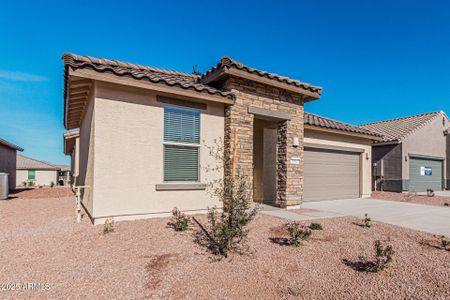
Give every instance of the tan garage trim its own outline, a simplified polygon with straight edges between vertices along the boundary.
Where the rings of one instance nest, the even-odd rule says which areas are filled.
[[[304,147],[307,148],[326,149],[331,150],[342,151],[359,153],[363,153],[364,151],[364,149],[359,148],[345,147],[341,146],[329,145],[314,143],[310,143],[306,142],[305,144],[304,142]]]

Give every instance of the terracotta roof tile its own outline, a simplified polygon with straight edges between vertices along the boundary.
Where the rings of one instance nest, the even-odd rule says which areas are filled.
[[[388,120],[360,125],[360,127],[379,133],[383,136],[383,140],[378,142],[399,142],[435,118],[446,114],[441,111],[437,112],[425,113],[421,114]]]
[[[197,92],[204,92],[212,95],[216,95],[232,99],[234,99],[233,93],[226,91],[222,91],[204,84],[200,83],[200,76],[196,75],[146,66],[113,60],[98,58],[87,56],[81,56],[69,53],[65,53],[62,57],[67,68],[69,66],[74,69],[80,69],[87,68],[101,73],[109,72],[119,76],[129,76],[137,80],[147,80],[153,83],[162,83],[167,85],[196,91]]]
[[[56,166],[46,162],[37,160],[18,154],[17,155],[17,164],[16,169],[21,170],[35,169],[38,170],[57,170],[60,168]]]
[[[1,137],[0,140],[0,144],[5,146],[14,150],[21,151],[25,150],[24,149],[3,139]]]
[[[266,78],[297,87],[316,93],[319,95],[322,93],[322,88],[306,83],[283,76],[272,73],[265,71],[256,69],[245,65],[231,58],[225,56],[221,58],[220,62],[214,67],[209,70],[203,75],[202,74],[202,79],[206,78],[211,74],[223,68],[234,68],[240,70]]]
[[[377,137],[381,137],[379,134],[363,128],[327,118],[317,115],[311,113],[305,112],[304,115],[304,124],[307,125],[319,127],[324,128],[333,129],[348,132],[367,135]]]

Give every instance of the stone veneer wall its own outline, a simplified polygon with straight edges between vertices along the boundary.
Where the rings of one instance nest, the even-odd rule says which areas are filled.
[[[243,79],[231,78],[224,83],[224,88],[237,94],[235,104],[226,108],[225,117],[225,155],[231,155],[232,149],[234,128],[238,128],[238,169],[248,180],[249,191],[253,194],[253,131],[254,115],[248,112],[248,106],[256,107],[277,112],[285,112],[290,114],[290,120],[278,121],[278,130],[277,149],[278,153],[277,172],[277,195],[276,204],[281,207],[296,205],[302,203],[303,189],[304,148],[303,148],[304,128],[303,124],[304,112],[301,96],[282,90]],[[299,164],[291,164],[291,157],[300,157]],[[299,138],[299,146],[294,148],[293,143],[294,136]],[[225,172],[230,172],[228,167]]]

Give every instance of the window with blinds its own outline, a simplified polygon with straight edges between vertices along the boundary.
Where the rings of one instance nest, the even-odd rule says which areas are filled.
[[[174,106],[164,106],[164,181],[199,181],[199,157],[200,135],[200,111],[196,109],[176,107]]]

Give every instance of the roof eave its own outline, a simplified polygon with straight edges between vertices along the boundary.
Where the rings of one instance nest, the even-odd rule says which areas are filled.
[[[107,73],[103,73],[87,69],[72,69],[70,66],[67,71],[67,75],[65,79],[65,87],[66,91],[64,110],[65,121],[64,119],[65,128],[68,130],[80,127],[81,124],[69,125],[68,114],[69,112],[70,96],[67,92],[70,87],[70,78],[75,77],[93,80],[94,81],[109,83],[151,90],[165,96],[200,100],[226,104],[230,105],[234,104],[234,94],[231,98],[217,95],[212,95],[206,92],[200,92],[182,88],[169,86],[163,83],[155,83],[142,79],[143,80],[138,80],[131,78]]]
[[[321,97],[321,89],[317,92],[313,92],[308,90],[275,80],[263,77],[253,74],[249,73],[245,71],[234,68],[221,66],[211,71],[202,77],[201,81],[205,84],[209,84],[219,80],[226,76],[237,77],[253,81],[270,86],[286,90],[303,96],[303,101],[306,102],[317,100]]]
[[[377,142],[372,145],[375,146],[383,146],[392,145],[396,145],[401,143],[401,140],[385,141],[384,143],[382,140],[379,142]]]

